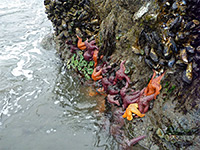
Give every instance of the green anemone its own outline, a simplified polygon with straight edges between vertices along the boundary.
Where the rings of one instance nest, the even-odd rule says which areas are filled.
[[[88,65],[88,67],[93,67],[94,65],[94,61],[90,61]]]
[[[83,52],[82,51],[78,51],[78,55],[81,56],[83,55]]]
[[[75,59],[76,54],[75,56],[75,54],[71,57],[71,61],[74,61]]]
[[[75,69],[77,67],[73,64],[75,63],[71,63],[72,68]]]
[[[88,62],[85,60],[84,59],[81,63],[84,65],[82,66],[87,66]]]
[[[87,68],[87,73],[91,75],[93,73],[93,69],[91,68]]]
[[[86,67],[84,67],[83,70],[85,70],[87,73],[88,68]]]
[[[81,56],[80,54],[79,59],[80,62],[84,60],[84,58],[82,54]]]
[[[80,66],[78,66],[78,70],[81,71],[82,69],[82,67]]]
[[[82,67],[85,65],[80,61],[79,62],[79,66]]]
[[[127,66],[125,70],[125,74],[131,73],[130,72],[130,68],[128,67]]]
[[[74,66],[77,67],[79,63],[78,60],[74,60]]]
[[[84,70],[84,68],[81,70],[84,75],[87,74],[86,70]]]
[[[89,75],[88,74],[84,74],[84,75],[87,80],[91,79]]]

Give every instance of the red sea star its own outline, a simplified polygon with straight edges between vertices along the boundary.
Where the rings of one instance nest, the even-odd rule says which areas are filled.
[[[116,73],[115,80],[114,78],[114,83],[115,85],[118,79],[121,80],[123,80],[125,78],[127,82],[126,83],[126,89],[131,82],[129,77],[124,73],[125,71],[124,63],[127,61],[123,61],[122,63],[121,61],[120,68]]]

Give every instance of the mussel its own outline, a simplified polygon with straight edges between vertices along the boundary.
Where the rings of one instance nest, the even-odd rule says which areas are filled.
[[[173,55],[170,60],[168,62],[168,67],[172,68],[176,61],[175,57]]]
[[[184,45],[186,46],[185,47],[188,53],[194,54],[195,52],[195,48],[188,43]]]
[[[192,82],[193,76],[193,71],[192,73],[193,69],[193,64],[191,61],[187,66],[187,68],[183,73],[182,77],[183,81],[189,84],[193,83]]]
[[[165,59],[169,60],[171,58],[172,54],[172,52],[170,48],[166,45],[165,44],[163,50],[163,54],[165,58]]]
[[[149,54],[149,55],[152,60],[156,63],[159,61],[159,57],[158,56],[155,52],[155,51],[152,47]]]
[[[155,70],[158,70],[159,69],[159,65],[155,64],[151,59],[145,58],[144,60],[147,65],[151,68]]]
[[[188,63],[187,53],[185,48],[183,49],[181,49],[180,52],[180,56],[184,63]]]

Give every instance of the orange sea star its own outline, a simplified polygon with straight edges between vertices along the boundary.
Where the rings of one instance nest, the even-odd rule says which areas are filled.
[[[101,76],[102,71],[102,67],[98,72],[96,68],[94,68],[92,75],[92,79],[95,81],[102,79],[102,74]]]
[[[160,91],[162,87],[160,84],[160,82],[165,73],[165,72],[161,75],[158,77],[154,79],[155,75],[156,77],[156,73],[154,70],[154,73],[148,85],[145,89],[144,94],[146,96],[151,95],[155,93],[154,98],[155,100],[156,98],[156,97],[159,93],[160,95]]]
[[[95,63],[94,66],[95,68],[97,66],[98,54],[99,51],[98,50],[94,50],[93,59]]]
[[[125,112],[122,117],[124,118],[128,118],[126,119],[129,120],[129,121],[133,119],[132,114],[133,113],[140,117],[144,117],[145,115],[146,114],[141,114],[141,113],[138,109],[138,104],[136,103],[132,103],[134,104],[131,104],[127,107]]]
[[[82,38],[80,38],[77,34],[78,41],[77,45],[79,49],[84,50],[86,49],[86,46],[84,42],[82,42]]]

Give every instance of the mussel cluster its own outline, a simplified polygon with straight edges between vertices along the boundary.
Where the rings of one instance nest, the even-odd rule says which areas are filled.
[[[59,37],[59,39],[65,39],[63,40],[70,39],[74,42],[77,40],[76,35],[77,34],[82,37],[87,38],[89,38],[97,33],[99,29],[99,20],[90,6],[90,2],[87,0],[44,0],[44,4],[46,9],[46,13],[48,18],[52,22],[55,32],[56,37]]]
[[[195,76],[196,77],[200,75],[200,6],[200,1],[196,0],[165,0],[163,1],[159,1],[160,5],[160,11],[158,17],[158,23],[157,29],[151,28],[147,25],[144,28],[140,34],[138,42],[139,45],[144,52],[145,57],[144,59],[147,64],[152,68],[158,71],[167,67],[173,67],[175,64],[180,67],[184,69],[182,76],[183,81],[190,84]]]

